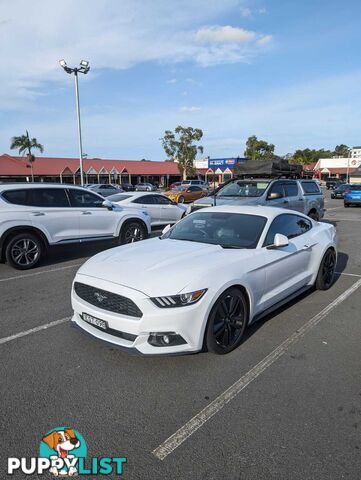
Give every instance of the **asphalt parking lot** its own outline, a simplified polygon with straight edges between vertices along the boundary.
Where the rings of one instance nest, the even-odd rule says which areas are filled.
[[[225,357],[206,353],[174,357],[134,357],[82,334],[71,327],[69,320],[71,313],[70,296],[71,282],[78,267],[90,256],[106,246],[73,248],[71,254],[61,249],[54,251],[40,267],[28,272],[20,272],[0,264],[1,326],[0,350],[2,447],[0,451],[2,470],[5,476],[7,457],[36,457],[42,436],[53,427],[66,424],[79,431],[87,441],[89,456],[127,456],[124,479],[291,479],[359,479],[361,469],[361,208],[344,209],[342,200],[332,200],[326,192],[326,220],[336,224],[340,241],[337,279],[331,290],[310,292],[250,328],[241,347]]]

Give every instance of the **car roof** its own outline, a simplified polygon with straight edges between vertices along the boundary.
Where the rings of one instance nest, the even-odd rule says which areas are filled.
[[[196,211],[192,215],[197,213],[206,212],[216,212],[233,213],[251,215],[263,216],[271,220],[281,214],[292,214],[303,217],[310,218],[300,212],[283,208],[274,207],[258,205],[252,205],[246,206],[238,205],[240,206],[232,205],[219,205],[221,206],[209,207]]]
[[[79,185],[51,183],[51,182],[47,183],[43,182],[39,183],[33,182],[35,183],[20,182],[16,182],[18,183],[8,183],[0,184],[0,191],[21,189],[42,188],[77,188],[87,190]]]
[[[123,191],[125,192],[120,192],[113,195],[123,195],[129,197],[127,198],[134,197],[140,197],[152,195],[152,196],[156,195],[161,196],[165,196],[161,193],[157,192],[129,192]]]

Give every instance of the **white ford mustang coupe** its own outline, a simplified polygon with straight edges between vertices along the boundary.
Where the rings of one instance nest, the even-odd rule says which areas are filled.
[[[133,352],[144,354],[170,354],[195,352],[203,349],[223,355],[240,345],[246,326],[313,286],[324,291],[332,285],[337,257],[336,232],[332,225],[315,221],[300,213],[288,210],[261,206],[219,206],[197,211],[171,227],[166,227],[161,237],[122,246],[99,253],[87,261],[77,272],[72,288],[73,322],[91,335]]]

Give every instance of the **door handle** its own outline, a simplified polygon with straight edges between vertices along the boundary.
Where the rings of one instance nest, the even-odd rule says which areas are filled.
[[[308,250],[312,247],[309,245],[304,245],[302,249],[303,250]]]
[[[283,204],[287,204],[290,202],[288,200],[284,200],[283,203]]]
[[[304,201],[304,199],[302,198],[297,199],[300,201]]]
[[[43,216],[46,214],[42,212],[32,212],[32,215],[35,216]]]
[[[93,213],[89,211],[84,211],[83,210],[82,215],[90,215]]]

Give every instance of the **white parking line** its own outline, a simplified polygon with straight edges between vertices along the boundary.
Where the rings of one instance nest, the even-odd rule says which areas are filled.
[[[0,345],[4,344],[17,339],[28,335],[34,333],[59,325],[65,323],[70,320],[71,317],[66,317],[49,323],[44,325],[39,326],[16,334],[6,337],[0,339]]]
[[[74,264],[56,268],[34,272],[27,274],[20,275],[11,277],[3,278],[0,279],[0,282],[4,282],[7,281],[20,279],[39,275],[47,273],[55,272],[75,267],[78,267],[82,265],[82,263],[76,263],[78,264]]]
[[[284,354],[287,349],[301,338],[314,327],[323,319],[336,307],[346,299],[361,286],[361,277],[348,289],[339,296],[325,308],[311,319],[277,347],[259,363],[245,374],[230,387],[209,404],[153,451],[152,454],[160,460],[163,460],[217,413],[262,373]]]
[[[342,272],[335,272],[336,274],[341,275],[348,276],[357,277],[361,277],[361,275],[359,274],[346,273]]]

